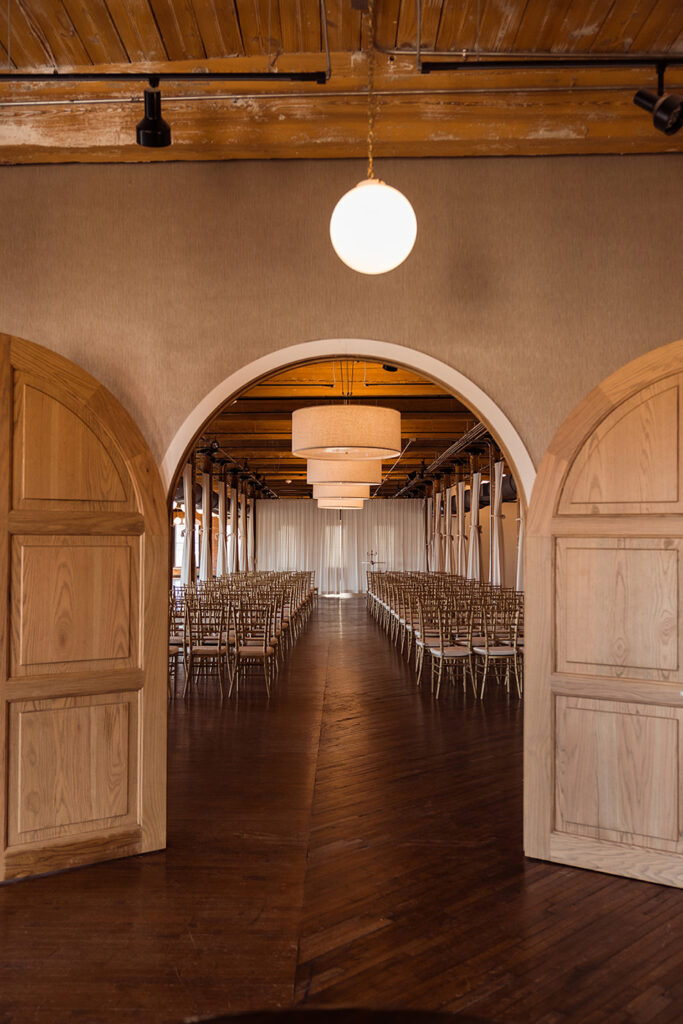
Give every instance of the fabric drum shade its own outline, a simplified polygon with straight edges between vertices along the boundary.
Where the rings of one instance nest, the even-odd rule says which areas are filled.
[[[309,459],[307,463],[307,483],[315,485],[321,483],[348,483],[374,485],[382,483],[382,465],[380,460],[327,460]]]
[[[399,457],[401,450],[401,416],[398,410],[375,406],[361,405],[324,405],[300,408],[292,413],[292,451],[295,456],[327,460],[387,459]]]
[[[362,509],[364,504],[364,499],[349,497],[347,498],[318,498],[318,507],[322,509]]]
[[[370,497],[370,485],[342,483],[340,484],[313,484],[313,498],[359,498],[366,499]]]

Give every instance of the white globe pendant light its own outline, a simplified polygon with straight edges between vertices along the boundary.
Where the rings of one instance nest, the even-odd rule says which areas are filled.
[[[361,498],[350,498],[321,498],[317,499],[318,507],[322,509],[347,509],[349,510],[362,509],[365,501]]]
[[[319,405],[299,408],[292,413],[292,452],[296,457],[326,460],[392,459],[398,457],[401,451],[401,416],[398,410],[378,406],[360,405]]]
[[[376,275],[388,272],[400,265],[412,251],[417,236],[417,221],[412,205],[402,193],[374,176],[373,161],[377,107],[374,86],[375,53],[374,32],[374,0],[369,0],[367,11],[368,67],[368,167],[367,178],[342,196],[334,208],[330,222],[330,237],[334,250],[342,261],[353,270],[368,275]]]
[[[370,489],[369,485],[341,483],[342,484],[317,484],[313,485],[313,498],[357,498],[368,499],[370,496]]]
[[[330,460],[308,459],[307,466],[307,483],[314,485],[321,483],[341,484],[343,483],[377,485],[381,483],[383,478],[382,465],[381,460]]]
[[[405,260],[413,248],[417,232],[416,216],[408,199],[398,190],[375,178],[368,178],[343,195],[334,208],[330,223],[330,235],[333,247],[340,259],[353,270],[368,275],[383,274],[395,268]]]

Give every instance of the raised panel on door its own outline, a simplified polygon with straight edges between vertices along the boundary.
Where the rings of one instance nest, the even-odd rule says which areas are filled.
[[[606,380],[571,414],[551,444],[537,477],[528,517],[525,713],[525,852],[530,856],[683,887],[681,722],[683,718],[683,657],[681,575],[683,536],[683,497],[681,493],[683,341],[641,357]]]
[[[679,618],[681,539],[594,537],[559,537],[555,546],[556,582],[554,633],[557,672],[584,675],[675,681],[682,679],[683,652]]]
[[[5,461],[0,508],[6,546],[0,553],[0,571],[6,603],[0,624],[4,636],[0,645],[0,741],[2,850],[0,878],[12,878],[157,849],[165,844],[166,504],[156,468],[143,440],[123,409],[93,378],[55,354],[17,339],[3,337],[0,345],[2,398],[0,452]]]
[[[683,512],[683,496],[680,485],[680,440],[683,409],[680,393],[681,377],[674,375],[653,383],[617,406],[589,435],[573,461],[558,503],[558,514],[591,515],[638,514]]]

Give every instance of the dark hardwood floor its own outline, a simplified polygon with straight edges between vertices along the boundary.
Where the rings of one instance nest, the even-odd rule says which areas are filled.
[[[489,1022],[673,1022],[683,1018],[683,892],[523,859],[521,843],[522,705],[491,687],[483,704],[454,690],[437,704],[414,686],[413,676],[359,600],[322,600],[267,702],[261,681],[222,707],[212,690],[173,704],[170,713],[168,849],[164,852],[0,887],[0,1022],[175,1022],[244,1010],[328,1006],[451,1011]]]

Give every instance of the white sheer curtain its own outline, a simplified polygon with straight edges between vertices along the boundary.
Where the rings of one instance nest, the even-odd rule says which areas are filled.
[[[202,520],[199,577],[201,581],[209,580],[212,576],[211,553],[211,543],[210,543],[212,524],[210,475],[202,472]]]
[[[443,558],[441,528],[441,518],[442,496],[441,492],[437,492],[433,500],[433,526],[432,530],[433,536],[433,548],[432,571],[437,572],[441,572],[443,568]]]
[[[481,473],[474,473],[472,478],[470,520],[470,533],[468,549],[467,579],[481,580],[481,542],[479,518],[479,504],[481,480]]]
[[[217,485],[218,489],[218,527],[216,571],[216,575],[220,577],[226,574],[227,570],[226,516],[226,486],[224,482],[220,481]]]
[[[192,468],[189,463],[184,466],[182,478],[183,484],[184,519],[184,533],[182,553],[180,581],[182,585],[189,585],[191,581],[191,546],[194,541],[194,502],[192,474]]]
[[[255,501],[253,497],[250,497],[247,502],[248,515],[247,518],[247,537],[248,557],[247,562],[249,571],[255,571],[256,562],[255,541]]]
[[[460,481],[457,485],[457,504],[456,508],[457,524],[457,548],[456,571],[460,576],[466,576],[467,570],[467,544],[465,528],[465,485],[464,481]]]
[[[316,572],[316,585],[321,593],[341,591],[341,539],[339,511],[319,509],[316,502],[310,500],[281,498],[276,501],[257,498],[257,512],[259,523],[257,538],[257,560],[261,571],[307,570]]]
[[[525,516],[523,503],[520,499],[519,506],[519,517],[518,521],[519,525],[517,552],[516,583],[516,591],[524,591],[525,587],[524,572],[524,557],[525,535]]]
[[[505,567],[503,545],[502,485],[504,462],[499,460],[494,465],[493,495],[491,509],[492,556],[490,571],[490,581],[493,585],[504,586]]]
[[[434,571],[434,542],[433,519],[433,497],[426,498],[426,510],[427,532],[426,542],[427,552],[428,571]]]
[[[258,529],[257,534],[257,559],[260,570],[283,570],[304,569],[316,571],[316,583],[321,593],[364,592],[366,583],[367,562],[371,550],[383,569],[426,569],[424,500],[368,500],[362,510],[343,512],[319,509],[314,501],[302,499],[280,499],[276,501],[257,500]]]
[[[366,501],[363,509],[357,512],[347,511],[342,513],[343,544],[342,575],[342,590],[356,592],[364,592],[366,588],[366,574],[371,551],[381,570],[407,571],[412,570],[426,571],[424,503],[423,499],[410,499],[392,500],[375,499]]]
[[[452,489],[448,487],[445,492],[444,525],[444,571],[451,574],[454,570],[453,551],[451,532],[452,527],[451,498]]]
[[[230,488],[229,494],[230,500],[230,505],[228,529],[227,542],[227,572],[232,573],[236,572],[237,549],[238,523],[236,488]]]
[[[246,495],[241,493],[239,499],[238,538],[238,549],[239,571],[247,571],[248,567],[247,560],[247,536],[246,513]]]

